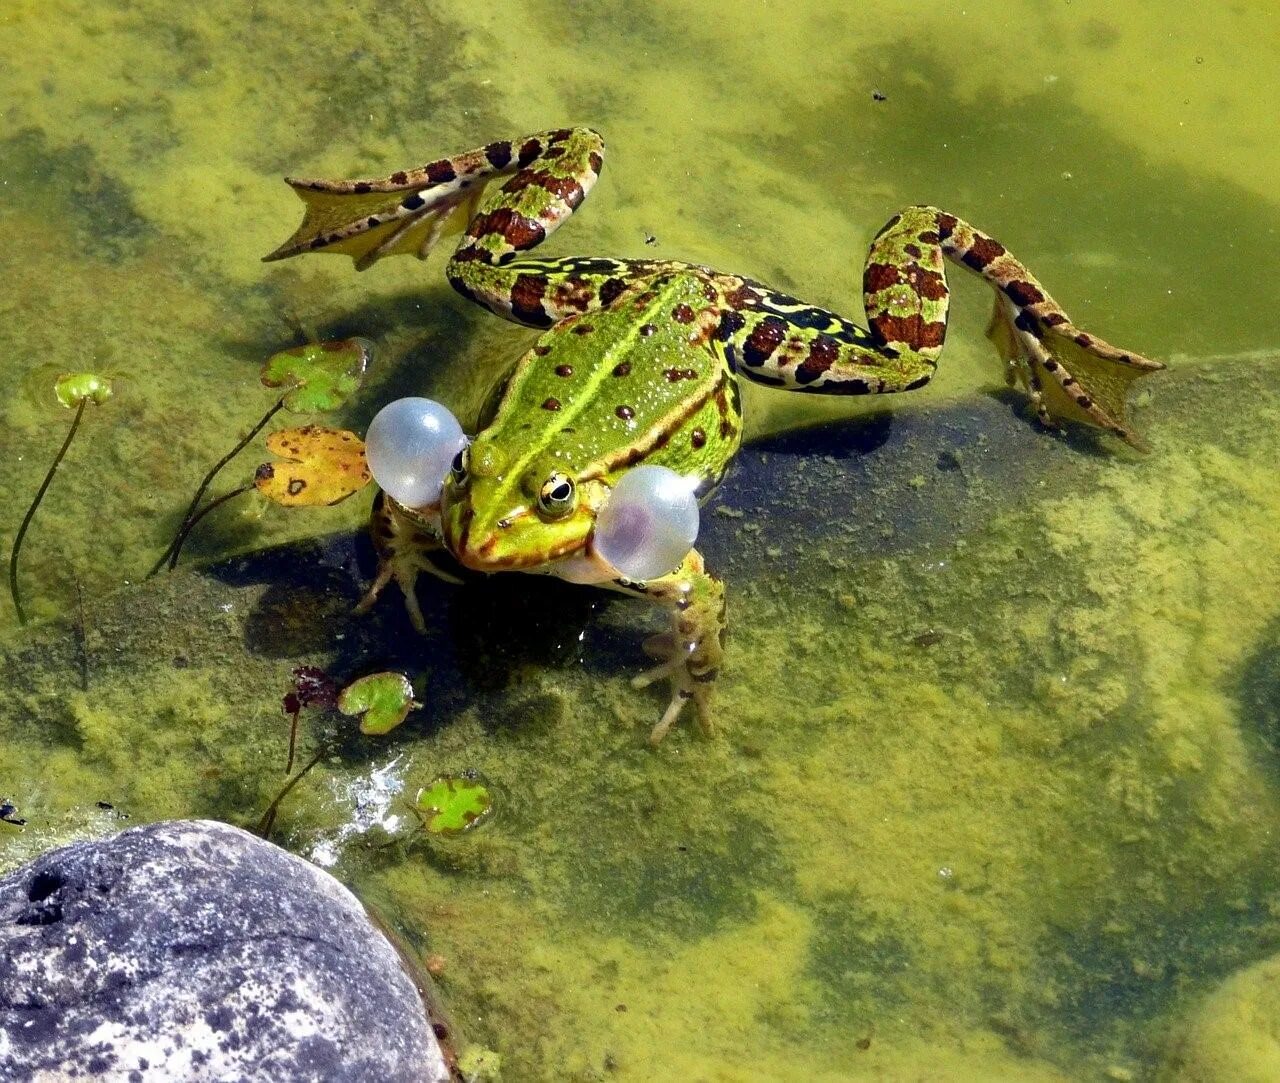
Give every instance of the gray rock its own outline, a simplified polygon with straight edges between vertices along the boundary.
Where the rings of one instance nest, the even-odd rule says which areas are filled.
[[[139,827],[102,841],[79,843],[44,855],[0,880],[0,1079],[220,1080],[448,1081],[450,1075],[417,991],[389,942],[375,929],[356,898],[326,872],[244,831],[214,821],[178,821]]]

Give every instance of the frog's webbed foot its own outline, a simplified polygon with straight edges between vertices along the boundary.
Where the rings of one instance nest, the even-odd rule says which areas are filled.
[[[473,215],[486,179],[475,175],[454,175],[445,180],[437,162],[418,170],[404,171],[382,179],[356,180],[286,179],[305,204],[304,219],[292,236],[263,259],[271,262],[314,250],[350,255],[357,270],[364,270],[386,255],[413,254],[424,259],[451,220],[464,222]]]
[[[649,736],[650,745],[658,746],[691,701],[700,727],[706,735],[714,732],[711,710],[711,695],[722,662],[725,604],[723,583],[705,571],[700,554],[693,550],[676,572],[639,585],[621,581],[615,585],[620,589],[642,595],[671,608],[672,626],[671,631],[650,637],[643,643],[646,653],[659,660],[659,664],[634,678],[632,687],[641,688],[663,679],[670,681],[671,696],[667,708]]]
[[[398,511],[385,493],[379,493],[374,505],[370,525],[371,532],[380,563],[376,578],[355,608],[354,613],[363,614],[371,608],[384,588],[394,579],[402,592],[407,612],[414,627],[419,633],[426,634],[426,623],[416,596],[415,586],[418,573],[425,571],[447,582],[460,583],[459,579],[438,567],[432,557],[441,550],[440,542],[429,530],[417,524]]]
[[[1129,385],[1138,378],[1166,367],[1161,363],[1118,348],[1075,327],[1055,306],[1046,319],[1018,309],[1007,297],[997,296],[987,334],[1008,366],[1009,383],[1021,382],[1030,397],[1042,424],[1054,429],[1063,419],[1103,428],[1141,451],[1147,448],[1128,423],[1126,402]]]

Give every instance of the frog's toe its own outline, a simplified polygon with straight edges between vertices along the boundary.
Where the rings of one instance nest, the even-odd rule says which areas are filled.
[[[715,732],[710,709],[711,692],[716,675],[714,670],[696,672],[693,645],[684,650],[674,651],[671,646],[675,641],[671,635],[652,636],[645,644],[647,652],[666,659],[660,664],[634,677],[632,681],[633,687],[642,688],[662,679],[670,680],[671,698],[663,715],[650,733],[649,743],[656,747],[678,720],[687,704],[692,700],[700,729],[707,735]]]
[[[1074,326],[1057,308],[1043,318],[1021,311],[1005,298],[997,298],[987,333],[1001,357],[1010,364],[1009,375],[1021,378],[1033,400],[1039,419],[1052,429],[1065,420],[1102,428],[1140,450],[1146,447],[1127,419],[1128,389],[1134,380],[1165,367],[1162,363],[1121,349]]]

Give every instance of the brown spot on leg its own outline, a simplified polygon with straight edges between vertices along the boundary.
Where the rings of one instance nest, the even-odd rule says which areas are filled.
[[[1004,286],[1003,291],[1014,303],[1022,307],[1029,307],[1044,301],[1044,294],[1034,286],[1022,280],[1015,280]]]
[[[810,384],[829,369],[839,357],[839,348],[837,342],[826,335],[819,335],[811,345],[807,357],[796,370],[794,376],[797,383],[803,385]]]
[[[1006,251],[1002,245],[990,238],[984,237],[978,237],[970,248],[960,257],[963,263],[975,270],[981,271],[994,260],[1004,255]]]

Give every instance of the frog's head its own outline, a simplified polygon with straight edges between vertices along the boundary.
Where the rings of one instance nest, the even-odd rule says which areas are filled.
[[[483,433],[455,456],[441,499],[441,527],[445,545],[458,562],[471,569],[486,572],[527,569],[560,560],[584,549],[590,540],[600,505],[608,490],[600,481],[585,481],[576,476],[571,465],[549,452],[530,460]]]
[[[425,399],[401,399],[388,405],[373,419],[366,437],[366,457],[375,480],[412,519],[439,533],[446,548],[464,566],[482,573],[553,566],[556,573],[580,582],[597,582],[621,577],[636,581],[652,578],[676,567],[692,546],[698,532],[697,479],[654,464],[622,467],[607,475],[576,467],[568,454],[553,447],[533,455],[486,430],[469,444],[454,416],[439,404]]]

